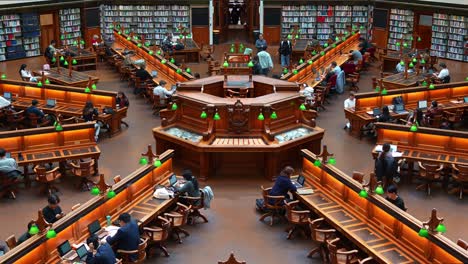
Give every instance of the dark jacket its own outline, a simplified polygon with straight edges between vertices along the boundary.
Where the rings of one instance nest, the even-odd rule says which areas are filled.
[[[194,184],[190,181],[187,181],[182,187],[178,188],[177,187],[177,191],[181,193],[181,194],[185,194],[185,193],[190,197],[200,197],[200,191],[195,189],[195,188]]]
[[[44,117],[44,113],[39,109],[35,106],[30,106],[26,109],[26,113],[32,113],[36,115],[36,116],[40,118]]]
[[[83,112],[83,119],[86,121],[84,122],[89,122],[94,121],[94,117],[99,115],[99,113],[97,109],[95,108],[94,107],[92,111],[89,111]]]
[[[292,52],[292,45],[290,41],[288,40],[286,41],[281,41],[279,49],[279,53],[282,55],[286,55],[286,56],[291,54]]]
[[[96,251],[97,251],[95,255],[94,256],[92,252],[88,252],[87,258],[86,260],[86,264],[112,264],[116,263],[116,257],[112,249],[108,243],[105,243],[98,247]]]
[[[391,199],[388,197],[386,197],[386,200],[390,202],[401,209],[405,211],[406,211],[406,207],[405,207],[403,199],[398,196],[395,200]]]
[[[43,208],[42,212],[45,220],[49,223],[53,223],[57,221],[58,220],[56,217],[57,214],[61,214],[62,212],[62,211],[59,205],[54,209],[53,209],[48,206],[47,206]]]
[[[375,163],[375,173],[378,180],[378,181],[382,181],[384,176],[388,179],[393,179],[396,173],[396,169],[397,164],[396,164],[395,160],[391,154],[392,153],[385,154],[385,157],[382,159],[380,156],[384,154],[380,153]]]
[[[116,98],[116,104],[117,104],[121,107],[127,107],[129,106],[129,102],[127,98],[118,98],[120,97]]]
[[[152,77],[150,73],[144,69],[141,68],[137,69],[137,70],[135,74],[136,77],[140,78],[141,81],[145,81],[149,79],[152,79]]]
[[[285,196],[285,198],[288,198],[288,191],[296,191],[297,189],[288,177],[280,175],[277,178],[274,185],[271,190],[269,194],[272,196]]]
[[[107,242],[111,245],[115,245],[116,250],[120,249],[125,250],[137,250],[140,242],[139,237],[139,231],[137,223],[133,220],[132,220],[124,226],[118,229],[117,233],[112,237],[106,237]],[[131,257],[135,260],[137,256],[136,254]]]
[[[24,242],[32,236],[28,233],[30,232],[28,231],[24,233],[18,238],[17,245],[18,245]]]

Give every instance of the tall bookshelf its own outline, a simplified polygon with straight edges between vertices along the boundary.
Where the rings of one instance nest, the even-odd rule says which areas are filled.
[[[0,22],[0,61],[5,61],[6,59],[6,44],[5,40],[7,39],[5,35],[5,30],[3,24],[3,22]],[[3,18],[1,17],[0,17],[1,20]]]
[[[347,30],[346,27],[352,24],[352,19],[353,21],[352,14],[352,6],[335,6],[335,22],[334,26],[336,30],[337,34],[342,33],[344,34]]]
[[[449,19],[449,15],[443,14],[433,13],[432,31],[431,50],[431,55],[440,57],[445,58],[447,49],[448,41],[448,33]]]
[[[464,37],[468,35],[468,17],[462,16],[450,15],[449,19],[450,19],[448,39],[447,59],[461,60],[468,61],[468,57],[464,53],[464,46],[465,42]]]
[[[391,50],[398,50],[404,47],[396,45],[398,41],[399,42],[403,39],[408,45],[408,47],[412,47],[412,43],[411,39],[413,31],[413,27],[414,15],[413,11],[409,10],[395,9],[391,9],[390,16],[390,26],[389,30],[390,34],[389,35],[387,48]]]
[[[69,8],[67,9],[62,9],[59,11],[60,29],[60,35],[61,45],[72,45],[82,36],[81,31],[81,21],[80,8]]]
[[[334,14],[333,10],[333,6],[325,5],[318,5],[317,8],[317,39],[322,42],[321,43],[326,41],[329,37],[332,32],[331,27],[329,26],[334,25],[334,21],[335,19],[333,15]]]
[[[5,60],[21,58],[25,56],[24,49],[22,45],[21,32],[21,20],[19,14],[13,14],[11,15],[6,15],[0,16],[0,20],[2,25],[2,29],[0,31],[0,39],[3,39],[0,43],[0,53],[3,51],[4,56],[0,56],[0,58]]]
[[[21,13],[22,25],[23,46],[27,57],[31,57],[40,55],[40,28],[39,17],[37,13]]]
[[[116,22],[126,29],[125,31],[133,32],[140,36],[144,36],[146,40],[153,42],[151,43],[159,44],[167,32],[177,32],[177,27],[181,25],[182,27],[190,28],[190,9],[188,5],[141,5],[137,6],[133,5],[101,5],[101,28],[103,36],[107,39],[113,39],[113,22]]]
[[[360,25],[359,29],[360,33],[360,35],[366,38],[368,38],[367,33],[369,29],[370,19],[370,12],[373,7],[371,6],[353,6],[352,13],[352,24],[355,25]]]

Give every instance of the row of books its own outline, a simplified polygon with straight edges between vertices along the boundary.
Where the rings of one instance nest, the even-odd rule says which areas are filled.
[[[81,23],[80,8],[69,8],[65,9],[61,9],[59,12],[60,30],[61,35],[60,37],[62,46],[67,45],[72,45],[78,41],[82,37],[81,28]]]
[[[431,51],[439,57],[466,61],[467,57],[464,53],[464,46],[465,44],[464,39],[467,34],[468,36],[468,30],[464,21],[468,21],[468,18],[463,16],[458,16],[447,14],[433,13],[432,30]]]

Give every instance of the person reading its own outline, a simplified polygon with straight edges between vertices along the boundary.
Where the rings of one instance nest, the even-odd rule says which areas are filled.
[[[60,200],[58,196],[54,194],[51,194],[48,198],[48,204],[47,206],[43,208],[42,212],[45,220],[49,223],[54,223],[65,215],[62,211],[61,207],[59,206]]]
[[[38,81],[37,77],[36,77],[32,75],[31,71],[27,70],[27,66],[26,64],[22,64],[19,71],[20,75],[23,79],[26,79],[30,81],[31,82],[36,82]]]
[[[89,249],[86,260],[86,264],[115,264],[116,262],[116,257],[110,245],[107,243],[100,244],[99,241],[98,236],[94,235],[90,236],[92,237],[87,238],[86,243],[88,245]]]
[[[289,196],[288,192],[293,192],[297,191],[297,190],[296,186],[292,183],[290,178],[294,172],[294,169],[290,166],[286,166],[281,172],[279,176],[276,178],[275,183],[271,190],[270,191],[269,195],[274,196],[284,196],[286,201],[287,200],[291,200]]]
[[[120,227],[117,232],[114,236],[108,236],[106,239],[107,243],[113,246],[114,250],[116,251],[120,249],[128,251],[137,250],[140,242],[140,238],[138,226],[135,220],[131,219],[130,213],[122,213],[118,218],[118,220]],[[131,260],[136,260],[138,256],[134,254],[130,256]]]
[[[162,80],[158,83],[160,84],[153,89],[153,93],[154,95],[159,97],[160,99],[160,104],[164,104],[166,100],[171,98],[172,96],[176,91],[176,89],[173,89],[169,91],[165,88],[166,82],[167,81]]]
[[[128,98],[125,94],[125,93],[120,91],[117,93],[116,102],[117,107],[127,107],[129,106],[129,102]]]

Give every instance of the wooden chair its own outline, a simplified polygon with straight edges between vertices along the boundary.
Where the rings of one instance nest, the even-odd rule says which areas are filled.
[[[299,231],[305,236],[303,237],[307,237],[306,232],[307,225],[309,224],[308,220],[310,215],[310,211],[308,210],[296,210],[298,203],[299,205],[299,201],[295,200],[297,201],[292,201],[288,203],[285,203],[286,212],[286,216],[290,225],[293,225],[287,230],[288,234],[287,239],[289,240],[292,236],[295,231]]]
[[[217,61],[212,60],[208,62],[208,73],[211,77],[212,76],[219,74],[221,70],[220,63]]]
[[[10,109],[6,110],[6,119],[10,130],[16,130],[23,127],[23,123],[25,120],[25,111],[23,110],[17,112]]]
[[[204,195],[203,191],[200,190],[200,197],[195,197],[183,196],[179,198],[182,198],[187,204],[187,205],[191,206],[191,210],[188,217],[192,219],[191,224],[195,224],[197,218],[202,218],[205,223],[207,223],[208,219],[199,211],[204,208]]]
[[[58,179],[62,176],[59,170],[61,168],[57,167],[56,167],[48,171],[45,167],[38,165],[34,167],[34,171],[36,174],[36,180],[44,185],[41,188],[40,193],[44,194],[44,193],[48,194],[48,195],[53,193],[53,191],[58,193],[59,189],[53,185],[53,182]]]
[[[353,171],[352,178],[359,183],[361,183],[361,185],[364,181],[364,173],[357,171]]]
[[[69,164],[71,167],[71,171],[73,175],[81,178],[81,181],[79,185],[79,188],[87,190],[91,190],[90,189],[89,183],[93,184],[93,182],[88,178],[91,177],[95,174],[95,170],[94,167],[95,163],[94,159],[92,159],[88,161],[83,161],[79,162],[79,164],[72,162]]]
[[[164,214],[169,221],[171,221],[172,231],[177,237],[177,239],[178,243],[182,243],[182,241],[179,234],[183,233],[186,237],[190,234],[185,230],[182,227],[187,224],[188,216],[190,212],[191,208],[191,206],[187,206],[183,204],[179,203],[177,203],[177,207],[175,211],[170,212]]]
[[[359,87],[356,84],[359,82],[360,78],[360,74],[357,72],[351,74],[347,74],[345,81],[351,83],[350,90],[351,91],[357,92],[359,91]]]
[[[78,123],[78,121],[77,117],[62,118],[64,117],[62,115],[58,115],[57,119],[60,120],[60,124],[64,125],[65,124],[73,124]]]
[[[433,183],[436,182],[441,182],[442,178],[441,172],[443,168],[443,165],[442,165],[427,163],[418,162],[419,170],[419,177],[424,183],[416,187],[417,191],[424,188],[425,189],[428,196],[431,194],[431,188]]]
[[[17,242],[15,235],[12,235],[8,237],[5,241],[5,242],[9,248],[10,250],[14,248],[15,246],[16,248]]]
[[[113,178],[115,184],[116,183],[117,183],[121,181],[121,177],[122,176],[118,175]]]
[[[227,261],[218,261],[218,264],[246,264],[246,262],[244,261],[238,261],[235,257],[233,252],[231,252],[230,256]]]
[[[152,107],[153,111],[153,115],[159,115],[159,112],[167,107],[167,100],[165,99],[161,100],[161,99],[159,96],[152,94],[152,101],[153,103]]]
[[[269,195],[269,191],[270,192],[272,188],[265,188],[261,185],[263,200],[264,198],[264,211],[268,211],[262,215],[259,220],[259,221],[263,221],[266,217],[270,217],[270,226],[272,226],[275,217],[282,219],[284,217],[282,213],[284,209],[284,201],[285,197],[283,196],[273,196]]]
[[[213,54],[215,47],[214,45],[210,45],[208,44],[202,43],[201,50],[199,54],[200,55],[200,59],[204,59],[205,61],[209,61],[213,60],[212,54]]]
[[[468,243],[465,241],[461,239],[458,239],[457,244],[459,246],[466,250],[468,250]]]
[[[36,115],[37,114],[32,113],[28,113],[27,116],[28,116],[29,126],[31,128],[35,128],[39,127],[48,126],[50,122],[48,118],[48,115],[43,115],[45,116],[41,118]]]
[[[452,176],[454,180],[459,186],[450,190],[450,193],[457,193],[457,191],[459,195],[459,199],[463,199],[463,193],[468,192],[468,188],[465,187],[468,185],[468,166],[464,165],[458,165],[452,164],[452,168],[455,173]]]
[[[163,217],[159,216],[158,217],[159,221],[160,219],[161,224],[158,226],[143,227],[143,236],[147,238],[148,240],[148,245],[147,252],[148,256],[151,256],[150,251],[153,247],[156,247],[162,250],[166,257],[170,257],[166,247],[162,244],[166,241],[169,235],[171,226],[171,222],[167,219]]]
[[[318,243],[318,246],[312,249],[309,253],[307,257],[311,258],[314,254],[319,253],[323,263],[327,263],[326,241],[335,237],[336,229],[322,229],[326,228],[324,218],[314,219],[316,220],[308,219],[311,232],[311,237],[314,242]]]
[[[359,261],[358,257],[357,256],[358,250],[354,249],[355,250],[348,250],[344,248],[338,248],[337,244],[340,240],[340,238],[336,238],[332,240],[327,240],[327,247],[329,254],[329,256],[330,264],[347,264],[358,263]]]
[[[136,250],[127,251],[127,250],[118,249],[117,252],[120,256],[122,259],[122,263],[125,264],[138,264],[143,263],[146,258],[146,250],[147,246],[148,238],[144,239],[140,237],[140,243],[138,249]],[[134,255],[136,254],[138,255],[137,260],[132,260],[132,255]]]
[[[439,128],[441,127],[442,119],[442,114],[438,114],[431,117],[427,117],[425,122],[426,126],[433,128]]]
[[[16,178],[11,178],[7,176],[2,173],[0,173],[0,186],[2,187],[0,190],[0,197],[3,197],[7,195],[5,194],[11,195],[9,196],[13,199],[16,199],[17,187],[17,185],[21,182]]]
[[[74,205],[73,205],[71,209],[71,211],[74,211],[80,207],[82,205],[79,203]]]
[[[465,110],[463,109],[457,109],[455,113],[450,112],[446,111],[443,111],[443,118],[442,116],[443,121],[447,122],[450,124],[450,128],[453,129],[454,129],[455,124],[456,124],[462,121],[462,118]]]

